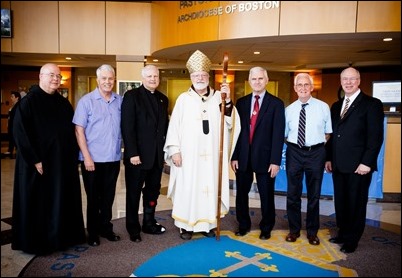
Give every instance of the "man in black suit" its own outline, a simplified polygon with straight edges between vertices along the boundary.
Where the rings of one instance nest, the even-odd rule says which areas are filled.
[[[253,92],[237,100],[236,107],[239,113],[241,124],[241,131],[233,154],[231,160],[231,166],[236,175],[236,216],[239,223],[239,229],[235,234],[238,236],[244,236],[251,228],[251,221],[249,213],[249,194],[253,181],[253,174],[255,173],[261,204],[262,219],[259,224],[261,232],[260,239],[266,240],[270,238],[275,222],[275,206],[274,191],[275,179],[280,169],[284,141],[285,121],[284,105],[283,101],[269,93],[265,88],[268,82],[268,75],[266,70],[260,67],[253,67],[249,73],[249,83]],[[255,123],[253,118],[256,118]]]
[[[334,103],[331,108],[331,115],[333,130],[333,134],[326,145],[327,153],[327,160],[325,166],[326,172],[332,172],[334,187],[334,193],[336,220],[338,231],[337,236],[330,239],[331,243],[343,244],[340,250],[345,253],[350,253],[354,252],[364,231],[369,190],[373,172],[377,170],[377,159],[383,141],[384,115],[382,103],[377,99],[363,93],[360,89],[360,73],[355,68],[349,67],[342,71],[340,78],[341,84],[346,96]]]
[[[142,240],[140,235],[141,229],[138,214],[141,192],[143,195],[143,221],[142,232],[150,234],[160,234],[164,233],[166,229],[155,220],[155,210],[160,192],[162,172],[164,163],[164,158],[163,147],[165,143],[168,124],[168,98],[162,93],[157,90],[160,81],[158,68],[152,65],[147,65],[142,70],[142,85],[125,93],[122,104],[122,114],[121,121],[122,135],[124,143],[124,157],[126,188],[126,228],[130,236],[130,241],[139,242]]]

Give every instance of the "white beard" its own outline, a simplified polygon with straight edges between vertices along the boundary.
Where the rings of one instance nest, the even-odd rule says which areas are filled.
[[[197,90],[203,90],[207,88],[208,87],[208,83],[206,82],[204,83],[197,83],[193,84],[194,88]]]

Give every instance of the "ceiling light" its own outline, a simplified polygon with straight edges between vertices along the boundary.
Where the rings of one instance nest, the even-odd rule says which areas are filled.
[[[243,64],[245,62],[241,61],[238,61],[239,64]]]
[[[70,57],[65,57],[66,60],[72,60],[72,58]]]
[[[388,42],[388,41],[392,41],[392,38],[384,38],[383,41]]]
[[[259,51],[255,51],[254,53],[255,55],[259,55],[261,53]]]
[[[153,59],[153,62],[158,62],[160,60],[156,59]]]

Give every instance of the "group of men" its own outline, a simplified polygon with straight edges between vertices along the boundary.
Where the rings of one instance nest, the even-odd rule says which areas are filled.
[[[265,90],[269,80],[267,70],[258,66],[249,71],[249,83],[253,92],[237,100],[236,106],[231,100],[230,86],[224,82],[218,91],[209,86],[211,60],[198,49],[191,56],[186,64],[192,84],[189,90],[179,95],[169,120],[168,115],[168,98],[157,90],[160,80],[158,68],[150,64],[142,69],[142,85],[125,93],[124,98],[114,92],[115,70],[109,65],[102,65],[97,70],[97,88],[80,99],[75,111],[69,101],[57,93],[62,78],[59,66],[47,63],[40,69],[39,84],[21,102],[16,110],[14,122],[14,136],[18,151],[15,171],[12,249],[40,255],[48,254],[86,241],[90,246],[99,246],[101,236],[113,242],[121,239],[113,230],[112,211],[123,148],[126,186],[126,228],[132,242],[142,242],[141,233],[162,234],[167,230],[154,217],[160,191],[162,173],[165,161],[171,168],[167,196],[172,202],[172,217],[182,239],[190,240],[195,232],[214,238],[218,220],[229,212],[229,164],[236,175],[236,214],[238,225],[235,236],[244,236],[252,229],[248,195],[255,176],[261,203],[260,240],[268,240],[275,225],[275,179],[280,169],[283,145],[286,141],[287,205],[289,232],[285,241],[296,242],[302,228],[301,201],[304,175],[307,189],[307,238],[311,245],[321,244],[317,234],[319,227],[319,202],[324,169],[333,173],[336,219],[339,232],[330,242],[342,244],[341,251],[349,253],[356,249],[364,229],[368,189],[383,139],[383,109],[380,101],[365,94],[359,90],[360,74],[356,69],[350,67],[341,72],[341,84],[346,95],[330,108],[327,104],[313,97],[314,83],[312,77],[304,72],[296,75],[293,87],[299,98],[285,109],[284,102]],[[84,227],[78,162],[80,166],[87,199],[87,235]],[[142,226],[139,217],[141,194],[143,207]]]

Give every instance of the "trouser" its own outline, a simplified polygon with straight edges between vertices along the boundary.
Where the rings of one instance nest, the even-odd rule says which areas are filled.
[[[120,169],[120,161],[115,162],[95,163],[95,171],[87,171],[85,168],[84,162],[81,162],[81,168],[87,199],[87,226],[88,234],[92,236],[109,233],[113,231],[113,224],[111,223],[112,215],[112,208],[115,196],[116,185]]]
[[[288,145],[286,153],[287,194],[287,214],[289,225],[289,229],[291,233],[299,233],[302,227],[302,216],[301,209],[302,201],[301,199],[303,187],[303,179],[305,174],[306,189],[307,193],[307,207],[306,226],[307,234],[311,236],[316,235],[320,227],[319,216],[319,204],[324,171],[325,157],[325,150],[324,146],[309,150],[301,149],[298,146]]]
[[[150,225],[155,222],[154,216],[158,198],[160,194],[162,171],[163,169],[156,162],[152,168],[147,170],[141,169],[141,165],[133,165],[127,160],[125,160],[126,197],[126,228],[129,234],[140,234],[141,228],[138,215],[141,193],[143,194],[143,202],[144,212],[143,225]]]
[[[261,202],[261,210],[262,218],[259,224],[261,231],[266,232],[271,232],[275,224],[275,197],[274,192],[275,178],[270,178],[270,173],[266,172],[267,173],[256,173],[256,180]],[[251,219],[249,213],[249,194],[253,181],[253,172],[250,164],[246,172],[238,171],[236,173],[236,217],[239,224],[239,228],[247,230],[251,228]]]

